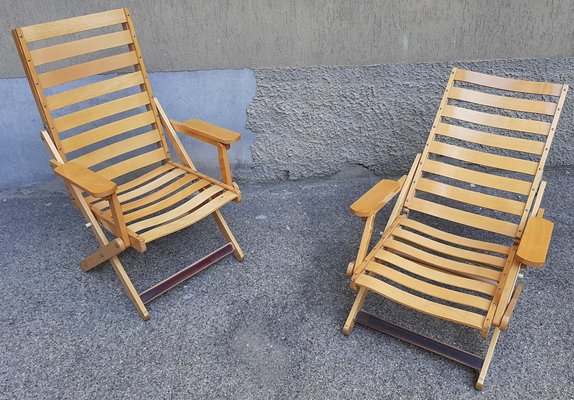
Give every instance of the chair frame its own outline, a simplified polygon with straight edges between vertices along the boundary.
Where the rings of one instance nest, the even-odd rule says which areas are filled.
[[[523,288],[523,284],[517,282],[521,269],[530,266],[543,266],[553,226],[549,221],[543,220],[544,210],[540,208],[546,185],[542,178],[543,170],[568,90],[568,85],[562,85],[535,83],[554,96],[558,98],[544,146],[520,222],[514,244],[511,248],[502,272],[502,276],[480,332],[482,338],[486,340],[492,327],[489,346],[484,357],[478,356],[381,319],[361,310],[370,288],[356,284],[356,280],[364,271],[366,266],[400,223],[409,213],[409,200],[413,198],[415,190],[415,182],[421,178],[423,171],[423,163],[428,157],[431,146],[455,81],[454,77],[477,74],[485,86],[490,86],[489,78],[495,80],[500,78],[470,72],[453,68],[423,152],[417,155],[408,174],[397,181],[383,180],[365,194],[351,206],[351,212],[365,220],[365,225],[356,259],[348,264],[347,273],[351,278],[351,288],[358,292],[342,330],[345,335],[350,335],[356,323],[369,327],[448,358],[471,368],[479,373],[474,387],[481,391],[501,332],[506,330]],[[398,194],[396,202],[380,239],[369,253],[368,249],[372,236],[376,213]],[[545,223],[541,236],[534,237],[538,232],[530,232],[527,240],[525,230],[540,223]],[[524,81],[513,81],[516,86],[533,83]],[[533,249],[535,242],[543,242],[540,248]],[[530,244],[520,246],[526,240]],[[521,257],[521,252],[530,254]],[[509,91],[513,88],[509,82]]]
[[[227,152],[231,143],[239,141],[239,134],[196,120],[179,123],[168,119],[158,100],[153,96],[129,10],[125,8],[14,29],[12,34],[45,128],[40,136],[52,159],[50,163],[56,174],[63,178],[70,196],[73,206],[81,212],[100,246],[97,250],[82,260],[80,267],[86,272],[109,260],[117,276],[142,319],[147,320],[151,316],[145,304],[231,253],[239,261],[244,260],[244,254],[219,209],[227,201],[241,202],[241,193],[237,184],[233,182]],[[144,253],[147,248],[145,241],[128,231],[123,216],[122,207],[115,192],[115,184],[78,165],[68,161],[58,134],[58,129],[51,115],[38,73],[27,42],[113,25],[120,22],[124,32],[129,32],[128,48],[138,61],[131,64],[143,76],[143,82],[139,85],[142,95],[147,94],[148,98],[146,108],[153,113],[152,127],[158,130],[161,138],[157,146],[165,151],[166,165],[180,169],[225,190],[228,195],[225,202],[217,201],[210,197],[206,201],[214,204],[210,212],[227,244],[141,293],[137,291],[117,256],[130,247]],[[174,125],[182,133],[215,146],[217,150],[222,177],[222,182],[198,172],[178,137]],[[108,201],[113,220],[104,218],[102,213],[96,214],[84,195],[85,191],[93,197]],[[178,156],[180,164],[172,160],[164,134],[167,135]],[[110,241],[104,232],[104,228],[117,237]],[[106,187],[102,193],[96,189]]]

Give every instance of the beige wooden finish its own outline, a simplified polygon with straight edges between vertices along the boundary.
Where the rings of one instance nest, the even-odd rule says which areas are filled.
[[[350,334],[368,292],[373,292],[405,306],[429,315],[479,330],[484,338],[494,326],[495,331],[476,386],[481,389],[500,331],[506,329],[522,288],[515,289],[520,269],[526,266],[542,266],[546,260],[553,224],[542,218],[543,211],[539,209],[545,187],[541,177],[567,92],[567,85],[525,81],[492,76],[454,68],[452,72],[422,154],[417,157],[408,176],[397,182],[383,180],[351,206],[352,213],[361,217],[367,217],[357,259],[349,265],[351,284],[359,293],[343,329],[346,335]],[[401,193],[379,242],[369,251],[369,247],[375,215],[402,186]],[[511,116],[503,111],[520,112],[520,116]]]
[[[223,180],[217,180],[197,171],[160,104],[153,96],[130,14],[126,8],[14,29],[12,33],[27,77],[45,127],[42,138],[52,157],[51,164],[56,174],[65,180],[74,205],[85,215],[101,247],[83,260],[81,266],[86,271],[109,260],[141,316],[147,320],[149,314],[117,256],[130,246],[143,253],[150,242],[191,225],[212,214],[226,241],[233,243],[236,258],[242,260],[244,255],[219,210],[227,202],[240,200],[241,195],[237,185],[233,182],[227,154],[230,144],[241,139],[238,133],[198,120],[184,122],[185,133],[214,145],[217,149]],[[179,160],[172,159],[165,135],[171,142]],[[108,242],[102,227],[116,237]],[[47,44],[45,39],[59,38],[57,44]],[[71,36],[81,33],[83,38]]]

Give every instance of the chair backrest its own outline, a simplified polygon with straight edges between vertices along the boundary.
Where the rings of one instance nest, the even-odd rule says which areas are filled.
[[[152,98],[152,93],[129,11],[125,8],[110,11],[18,28],[12,31],[22,62],[44,124],[63,159],[75,162],[99,172],[110,180],[163,161],[170,157],[157,111]]]
[[[568,88],[564,85],[517,80],[493,76],[455,68],[451,74],[405,202],[406,209],[458,224],[494,233],[499,240],[521,237],[538,188]]]

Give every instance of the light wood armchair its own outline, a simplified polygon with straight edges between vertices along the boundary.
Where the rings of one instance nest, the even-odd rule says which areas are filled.
[[[540,267],[545,263],[553,227],[552,223],[544,219],[540,206],[546,185],[542,175],[568,89],[567,85],[515,80],[454,68],[451,74],[423,152],[416,157],[408,175],[397,181],[382,181],[351,205],[351,212],[367,220],[357,256],[347,267],[352,289],[359,291],[343,328],[344,335],[350,335],[356,322],[442,355],[479,371],[475,387],[482,389],[500,332],[506,330],[523,288],[522,283],[517,283],[520,270],[527,266]],[[361,311],[367,295],[370,291],[409,308],[448,321],[477,329],[485,340],[493,328],[487,354],[481,357],[437,341]],[[376,212],[398,193],[398,197],[380,241],[368,251]]]
[[[222,258],[232,253],[240,262],[245,256],[218,209],[230,201],[240,202],[241,194],[237,184],[233,183],[227,152],[231,144],[241,140],[238,133],[198,120],[192,120],[181,123],[170,122],[159,102],[153,95],[129,11],[125,8],[14,29],[12,33],[45,128],[40,135],[52,158],[51,163],[55,173],[65,181],[74,206],[82,212],[100,245],[99,249],[81,261],[81,268],[87,271],[109,260],[142,319],[149,319],[149,313],[145,304]],[[211,214],[228,244],[141,293],[136,290],[117,256],[129,247],[145,253],[148,243],[187,227]],[[178,138],[176,131],[211,144],[217,148],[222,180],[212,178],[198,171]],[[172,158],[167,139],[171,142],[179,160]],[[110,242],[103,229],[114,237]]]

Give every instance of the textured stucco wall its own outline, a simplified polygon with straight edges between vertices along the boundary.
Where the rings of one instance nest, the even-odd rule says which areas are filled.
[[[304,68],[270,69],[256,70],[257,94],[248,109],[248,129],[256,133],[252,154],[254,165],[244,179],[296,179],[331,175],[355,165],[362,166],[379,175],[406,173],[416,153],[421,151],[431,126],[452,67],[457,66],[481,72],[524,79],[574,84],[574,59],[525,59],[472,62]],[[548,162],[550,166],[574,165],[574,97],[569,93]]]
[[[250,68],[325,65],[356,65],[520,58],[574,57],[574,0],[446,0],[437,1],[405,0],[240,0],[92,0],[88,1],[66,0],[0,0],[0,53],[4,56],[0,66],[0,77],[22,76],[22,72],[9,30],[11,28],[117,8],[130,7],[149,71],[174,71],[221,68]]]
[[[241,133],[242,138],[241,142],[234,144],[230,151],[230,159],[233,169],[237,170],[252,164],[250,146],[254,137],[253,133],[246,129],[246,109],[255,94],[256,86],[254,74],[249,70],[219,70],[211,71],[152,73],[149,76],[154,93],[170,118],[181,121],[192,118],[200,118]],[[0,79],[0,189],[21,186],[54,178],[48,163],[48,154],[41,141],[39,134],[43,126],[29,87],[25,78]],[[212,146],[180,135],[196,166],[205,172],[219,176],[217,152]]]

